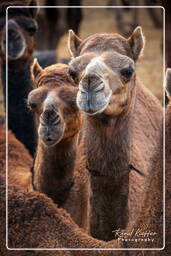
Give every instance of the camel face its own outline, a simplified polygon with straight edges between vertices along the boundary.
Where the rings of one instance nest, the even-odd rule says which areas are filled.
[[[83,41],[70,31],[69,42],[69,47],[71,52],[74,57],[70,63],[69,73],[77,83],[79,88],[77,96],[77,104],[79,109],[90,115],[95,115],[103,112],[107,114],[115,116],[120,114],[128,108],[131,100],[131,92],[134,88],[135,84],[135,63],[143,48],[143,38],[141,29],[137,28],[130,37],[128,40],[116,34],[97,34],[89,37]]]
[[[32,18],[21,17],[17,17],[9,19],[8,24],[8,58],[12,60],[16,60],[20,58],[24,58],[31,55],[32,54],[34,46],[34,36],[37,30],[37,24]],[[0,41],[1,55],[5,57],[6,51],[6,27],[5,24],[0,35]]]
[[[33,68],[35,83],[38,87],[30,92],[28,96],[28,105],[36,114],[38,118],[38,134],[39,138],[43,143],[47,147],[56,145],[58,143],[63,139],[67,138],[71,135],[74,128],[73,122],[77,123],[78,110],[76,107],[75,101],[77,90],[73,85],[72,87],[73,81],[70,85],[69,80],[65,83],[60,80],[61,70],[65,69],[66,75],[68,69],[65,65],[61,65],[62,69],[59,65],[54,65],[50,67],[43,70],[38,65],[38,63],[36,63]],[[58,68],[60,72],[58,74]],[[38,73],[38,69],[40,69]]]

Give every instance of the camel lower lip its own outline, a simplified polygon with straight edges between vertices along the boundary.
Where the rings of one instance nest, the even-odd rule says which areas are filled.
[[[81,96],[77,95],[77,104],[79,108],[79,109],[83,111],[89,115],[94,115],[102,113],[106,108],[108,106],[112,92],[110,92],[108,96],[104,97],[103,97],[101,101],[89,101],[89,98],[88,101],[86,97],[83,98],[81,94],[79,95]]]
[[[59,141],[55,140],[42,140],[44,145],[48,147],[53,146]]]

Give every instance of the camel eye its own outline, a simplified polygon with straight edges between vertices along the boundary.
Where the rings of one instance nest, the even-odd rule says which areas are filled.
[[[27,101],[27,106],[30,110],[34,110],[36,108],[37,104],[29,101]]]
[[[125,83],[129,82],[131,78],[134,71],[132,67],[127,67],[129,68],[125,68],[120,71],[122,77]]]
[[[76,78],[77,80],[77,72],[69,68],[68,73],[69,71],[69,74],[75,82]]]
[[[37,32],[38,28],[38,26],[36,22],[32,23],[30,23],[26,28],[26,29],[30,36],[32,36]]]

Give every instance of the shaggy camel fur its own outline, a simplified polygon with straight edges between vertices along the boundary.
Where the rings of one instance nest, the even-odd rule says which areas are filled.
[[[10,185],[8,194],[9,220],[9,241],[8,246],[11,248],[41,248],[59,248],[63,247],[70,248],[123,248],[127,245],[119,241],[115,240],[108,242],[99,241],[82,232],[63,209],[58,209],[54,203],[43,194],[36,192],[23,192]],[[0,223],[1,227],[0,236],[0,240],[1,256],[25,256],[30,255],[28,251],[7,251],[4,246],[5,230],[5,190],[4,181],[0,175]],[[53,256],[62,255],[67,256],[71,255],[75,256],[86,256],[90,255],[90,251],[83,250],[85,251],[49,251],[48,255]],[[128,256],[128,251],[105,251],[91,251],[91,255],[98,256],[98,255],[105,256]],[[14,150],[10,150],[11,159],[17,162],[17,166],[23,166],[23,159],[19,158],[13,158],[16,154]],[[31,251],[31,255],[36,256],[47,255],[47,251]],[[1,161],[0,174],[3,173],[5,168],[5,159],[2,154]],[[0,137],[0,144],[4,146],[0,147],[0,151],[5,151],[4,137]],[[129,255],[140,255],[140,251],[129,252]],[[148,255],[161,255],[159,254],[151,254],[152,252],[147,251]],[[10,147],[11,142],[16,141],[13,137],[9,142]],[[23,146],[19,143],[20,146],[23,151]],[[135,223],[134,228],[139,226]],[[17,150],[21,150],[18,147]],[[168,256],[170,254],[164,254]],[[153,178],[152,175],[149,177]],[[169,194],[168,196],[170,201]]]
[[[95,34],[82,41],[71,30],[69,36],[69,48],[74,59],[70,62],[70,74],[79,85],[79,91],[77,97],[77,104],[80,109],[85,112],[84,116],[85,126],[83,133],[85,138],[87,161],[87,167],[90,173],[91,194],[90,201],[91,212],[90,215],[90,228],[92,236],[104,240],[110,240],[114,238],[115,234],[113,231],[119,228],[123,229],[127,227],[128,223],[135,219],[139,213],[144,194],[144,189],[148,179],[148,174],[151,169],[151,160],[157,146],[160,135],[160,126],[162,118],[162,108],[158,101],[140,81],[136,78],[135,69],[136,62],[144,47],[144,41],[142,31],[139,26],[128,39],[126,39],[117,34]]]
[[[8,138],[8,183],[12,185],[15,185],[16,188],[26,191],[33,191],[32,184],[32,175],[30,171],[32,164],[32,159],[28,152],[25,148],[24,145],[19,142],[9,130],[7,140]],[[5,167],[4,163],[6,158],[6,133],[4,129],[0,128],[0,171],[1,169],[0,175],[2,176],[3,174],[3,180],[5,183],[5,173],[6,172],[2,171]]]
[[[78,227],[72,220],[68,214],[62,209],[58,209],[51,199],[44,195],[38,192],[27,192],[17,188],[15,186],[12,179],[9,180],[8,199],[8,228],[9,234],[8,247],[13,248],[58,248],[65,247],[76,248],[78,247],[87,248],[110,247],[112,245],[101,241],[99,241],[90,237],[84,233]],[[28,251],[8,251],[5,246],[5,208],[6,210],[5,201],[5,166],[6,166],[4,154],[5,150],[5,132],[1,129],[0,146],[0,203],[0,223],[1,227],[0,232],[0,248],[1,256],[25,256],[29,255],[38,256],[43,256],[47,255],[46,251],[33,251],[29,253]],[[14,171],[16,166],[21,167],[23,173],[23,156],[26,163],[29,157],[27,152],[22,144],[16,140],[12,133],[9,133],[9,164],[10,174],[12,171],[12,166],[14,166]],[[79,252],[75,251],[71,252],[67,251],[49,251],[48,255],[52,256],[63,255],[63,256],[76,255],[89,255],[89,251],[81,251]],[[114,255],[110,251],[104,254],[103,251],[93,251],[91,255]],[[114,241],[113,247],[122,247],[121,243]],[[19,156],[16,152],[23,152]],[[28,166],[28,172],[29,170],[29,164]]]
[[[152,166],[153,173],[150,174],[149,178],[149,182],[147,185],[146,194],[142,209],[141,214],[134,226],[135,231],[136,230],[141,227],[143,227],[142,230],[147,231],[151,231],[157,234],[153,236],[154,240],[154,243],[146,242],[141,242],[137,244],[129,242],[127,245],[129,247],[139,247],[143,248],[148,247],[157,248],[161,248],[164,246],[163,235],[163,216],[164,218],[163,209],[164,206],[163,201],[163,170],[163,137],[162,126],[161,129],[161,138],[156,152],[153,159],[153,168]],[[165,158],[165,180],[166,182],[165,205],[166,227],[165,240],[166,238],[164,250],[160,251],[145,251],[141,252],[143,256],[169,256],[171,253],[171,231],[170,227],[171,213],[171,153],[170,149],[171,143],[171,103],[167,106],[166,115],[166,142],[165,147],[166,151]],[[171,69],[168,69],[166,75],[166,88],[169,99],[171,98]],[[134,252],[136,251],[130,253],[131,256],[139,256],[138,252]]]
[[[68,214],[62,209],[58,209],[51,199],[44,195],[38,192],[28,192],[21,190],[15,180],[9,179],[8,198],[8,233],[9,231],[8,244],[8,248],[57,248],[66,247],[75,248],[80,247],[84,248],[115,247],[122,247],[121,242],[114,241],[112,245],[92,238],[84,233],[78,227],[72,220]],[[0,145],[0,224],[1,227],[0,232],[0,250],[1,256],[47,256],[47,251],[10,251],[5,248],[5,227],[6,229],[5,220],[5,212],[6,208],[5,203],[5,194],[6,190],[5,185],[5,166],[6,166],[4,154],[5,150],[5,133],[1,128]],[[30,158],[22,143],[18,142],[11,132],[9,134],[9,173],[11,174],[13,165],[15,171],[15,168],[20,166],[23,173],[23,162]],[[48,251],[48,256],[67,256],[74,255],[81,256],[86,255],[88,256],[90,252],[85,250],[86,251]],[[91,255],[109,256],[116,255],[121,255],[117,253],[115,254],[111,251],[104,252],[100,251],[92,251]],[[18,188],[15,187],[14,182],[16,183]],[[30,167],[28,163],[28,172]],[[20,156],[16,152],[20,152]],[[26,163],[25,166],[27,168]]]
[[[37,29],[37,24],[35,18],[37,13],[37,9],[25,8],[18,8],[14,9],[10,8],[8,12],[8,18],[9,16],[8,25],[8,120],[8,125],[10,130],[12,130],[15,135],[26,147],[33,156],[35,149],[36,140],[35,131],[34,118],[32,114],[28,112],[25,101],[28,94],[32,87],[30,68],[33,60],[34,42],[35,33]],[[4,100],[6,97],[6,28],[6,19],[5,17],[6,13],[5,11],[8,6],[25,5],[36,5],[36,2],[31,0],[23,1],[19,1],[1,1],[0,6],[0,11],[1,15],[0,22],[0,52],[2,75],[3,88]]]
[[[74,82],[68,74],[68,66],[63,64],[58,64],[42,69],[36,61],[33,67],[33,75],[36,88],[28,94],[28,104],[35,113],[38,121],[38,146],[35,159],[34,170],[34,186],[36,190],[44,193],[53,199],[53,201],[67,210],[78,225],[87,230],[88,208],[88,181],[87,173],[85,170],[85,161],[83,156],[82,143],[79,143],[78,137],[81,124],[81,119],[79,111],[76,105],[76,95],[78,90],[75,86]]]

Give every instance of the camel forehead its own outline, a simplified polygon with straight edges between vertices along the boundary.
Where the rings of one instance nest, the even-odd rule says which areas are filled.
[[[44,102],[44,105],[47,106],[53,105],[57,103],[57,101],[56,96],[54,92],[49,92],[47,95],[47,96]]]
[[[79,55],[81,55],[87,52],[100,52],[109,51],[113,50],[118,52],[118,53],[126,55],[132,58],[132,53],[131,48],[127,40],[123,37],[117,34],[96,34],[89,37],[82,42],[79,48]]]
[[[113,70],[113,71],[131,66],[134,68],[135,64],[133,60],[129,57],[125,55],[123,55],[115,51],[107,51],[100,54],[97,53],[97,55],[93,54],[94,55],[88,54],[84,54],[81,56],[77,57],[71,61],[70,66],[72,68],[78,72],[82,72],[84,70],[87,72],[98,72],[99,74],[102,73],[109,68]]]

